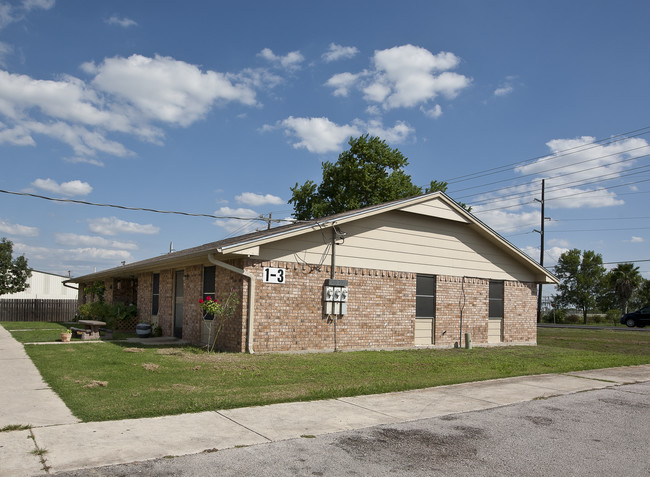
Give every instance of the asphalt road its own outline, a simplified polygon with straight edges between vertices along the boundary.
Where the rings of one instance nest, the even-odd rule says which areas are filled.
[[[380,426],[359,430],[291,440],[189,456],[173,457],[144,462],[54,474],[58,476],[243,476],[257,475],[290,476],[485,476],[508,475],[531,476],[649,476],[650,420],[650,382],[549,398],[496,408],[398,424]]]

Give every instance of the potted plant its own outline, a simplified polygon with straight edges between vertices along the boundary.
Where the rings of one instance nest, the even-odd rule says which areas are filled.
[[[62,331],[60,336],[62,342],[70,342],[72,334],[73,333],[69,330],[67,330],[63,332]]]

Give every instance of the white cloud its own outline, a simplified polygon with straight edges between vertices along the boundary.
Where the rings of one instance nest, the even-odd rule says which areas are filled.
[[[280,197],[269,194],[262,195],[250,192],[245,192],[241,194],[234,197],[238,202],[255,207],[268,204],[276,205],[285,204],[286,202]]]
[[[552,247],[550,248],[545,248],[544,255],[544,265],[547,269],[552,264],[556,263],[561,255],[569,250],[568,248],[558,247]],[[539,247],[526,246],[520,249],[535,261],[539,262],[540,255],[540,251]]]
[[[95,247],[130,250],[134,250],[138,249],[137,243],[129,242],[110,240],[97,236],[81,235],[70,233],[59,233],[55,235],[55,240],[57,244],[68,246]]]
[[[293,51],[284,56],[275,55],[272,50],[268,48],[265,48],[257,55],[270,62],[275,66],[285,69],[289,71],[294,71],[300,68],[301,63],[305,60],[300,51]]]
[[[293,148],[304,148],[313,153],[321,154],[333,152],[340,152],[350,137],[355,137],[367,133],[373,136],[378,136],[390,143],[402,143],[416,131],[404,121],[397,121],[393,127],[385,127],[380,120],[374,119],[367,121],[355,119],[348,125],[339,125],[324,117],[316,118],[301,118],[289,117],[273,126],[267,125],[263,126],[262,131],[268,131],[279,127],[284,128],[286,134],[298,138],[298,141],[293,143]]]
[[[354,74],[347,72],[332,76],[324,85],[334,88],[334,93],[333,91],[334,96],[347,96],[351,88],[356,85],[360,77],[360,74]]]
[[[91,126],[100,126],[114,131],[127,132],[131,126],[127,118],[109,111],[103,110],[99,108],[101,101],[95,92],[78,79],[70,76],[64,77],[58,81],[33,79],[28,76],[9,73],[5,71],[0,71],[0,114],[15,120],[22,118],[30,109],[38,109],[47,116],[58,119],[75,122]]]
[[[298,137],[299,141],[292,144],[294,148],[305,148],[310,152],[321,154],[340,151],[342,146],[350,137],[360,135],[361,131],[355,125],[345,125],[339,126],[325,117],[315,118],[294,118],[292,116],[278,123],[285,128],[286,133]]]
[[[62,159],[65,160],[63,161],[73,164],[77,164],[84,163],[94,165],[100,167],[104,167],[105,163],[99,160],[92,159],[85,157],[67,157]]]
[[[107,25],[116,25],[125,28],[138,25],[138,23],[131,19],[124,17],[118,17],[117,15],[113,15],[106,20]]]
[[[140,140],[162,145],[164,131],[157,124],[187,126],[203,118],[216,105],[234,102],[249,106],[258,106],[255,88],[273,88],[282,79],[264,70],[245,70],[238,74],[203,71],[198,67],[169,57],[133,55],[127,58],[119,57],[107,58],[99,64],[89,62],[81,65],[81,69],[92,77],[89,82],[67,75],[45,80],[0,70],[0,143],[22,146],[32,146],[36,144],[35,136],[42,134],[70,145],[77,159],[99,162],[94,158],[101,153],[122,158],[134,154],[122,144],[110,138],[111,133],[121,133],[135,136]]]
[[[569,248],[563,247],[559,247],[555,246],[550,248],[545,248],[545,266],[549,267],[546,258],[550,258],[552,262],[557,262],[561,255],[569,251]]]
[[[32,146],[36,144],[30,134],[30,132],[23,124],[12,128],[7,128],[5,124],[0,122],[0,144],[6,143],[18,146]]]
[[[37,179],[30,184],[37,188],[50,192],[67,196],[77,196],[79,195],[84,196],[89,194],[93,189],[88,183],[77,180],[70,181],[59,184],[56,181],[49,179]]]
[[[252,232],[263,227],[262,222],[254,220],[240,220],[233,218],[229,219],[220,219],[215,221],[215,224],[223,228],[230,233],[240,235],[245,233]],[[216,211],[213,215],[230,217],[253,218],[262,217],[259,213],[251,209],[243,208],[238,208],[234,209],[229,207],[222,207]]]
[[[55,0],[23,0],[23,6],[25,10],[29,11],[33,9],[41,9],[48,10],[55,6]]]
[[[5,60],[7,56],[13,52],[13,46],[9,44],[4,42],[0,42],[0,66],[4,67],[6,65]]]
[[[54,264],[59,264],[69,262],[90,262],[94,263],[98,261],[107,262],[133,261],[130,252],[123,250],[104,249],[95,247],[85,247],[68,249],[41,247],[35,247],[20,243],[14,243],[14,250],[19,253],[24,254],[31,263],[37,261],[41,263]]]
[[[39,235],[39,229],[35,227],[28,226],[16,224],[11,223],[0,218],[0,233],[15,236],[31,237],[35,237]]]
[[[383,50],[376,50],[373,57],[373,69],[356,74],[348,73],[341,73],[332,77],[326,84],[334,89],[334,95],[346,96],[352,86],[357,86],[363,93],[364,99],[371,103],[378,103],[385,110],[400,108],[408,108],[424,105],[441,95],[451,100],[471,84],[471,79],[463,75],[450,71],[460,65],[460,58],[450,52],[441,52],[435,55],[425,48],[408,44]],[[432,110],[424,108],[424,112]],[[434,115],[437,108],[433,108]]]
[[[539,210],[521,212],[517,211],[499,210],[489,210],[483,211],[486,207],[476,206],[472,206],[472,212],[484,222],[500,234],[507,236],[522,230],[529,231],[536,227],[540,220],[540,214]]]
[[[630,241],[632,243],[643,243],[644,241],[643,237],[633,236]]]
[[[415,132],[414,128],[413,128],[403,121],[397,121],[393,127],[389,128],[384,127],[382,121],[374,119],[366,122],[359,120],[353,121],[353,124],[363,131],[365,131],[372,136],[377,136],[390,143],[398,144],[404,142],[409,136]]]
[[[102,235],[112,236],[123,233],[132,234],[157,234],[160,229],[152,224],[142,224],[124,221],[115,217],[106,218],[88,219],[89,229],[93,232]]]
[[[568,240],[555,238],[556,239],[549,239],[547,243],[550,245],[560,247],[567,249],[571,246]]]
[[[629,138],[609,144],[597,144],[594,137],[584,136],[573,139],[557,139],[549,141],[547,145],[551,151],[551,155],[541,158],[534,162],[515,168],[516,173],[536,176],[531,182],[538,184],[542,178],[546,179],[546,198],[549,207],[560,208],[599,207],[618,205],[625,203],[614,192],[606,189],[608,181],[616,180],[627,168],[632,167],[635,158],[647,153],[648,142],[640,138]]]
[[[500,83],[499,87],[494,90],[493,95],[497,97],[503,97],[509,95],[513,92],[515,88],[514,84],[517,79],[517,76],[508,76],[504,81]]]
[[[12,5],[4,3],[0,3],[0,29],[2,29],[13,22],[17,20],[14,16]]]
[[[513,92],[514,89],[512,85],[508,84],[507,84],[496,89],[493,94],[496,96],[500,97],[502,96],[506,96]]]
[[[333,43],[330,43],[328,51],[323,54],[322,57],[325,62],[330,62],[339,60],[344,59],[349,59],[355,56],[359,51],[356,47],[348,46],[344,46]]]
[[[424,113],[427,117],[434,119],[438,118],[443,114],[441,106],[438,103],[431,108],[426,108],[423,106],[420,107],[420,111]]]
[[[573,139],[556,139],[546,143],[552,154],[535,161],[515,168],[515,172],[532,178],[523,184],[494,192],[477,195],[469,203],[473,208],[474,213],[497,231],[512,230],[529,225],[531,229],[539,227],[539,205],[533,202],[533,198],[539,198],[541,180],[545,178],[545,202],[546,210],[559,209],[595,208],[621,205],[625,202],[618,197],[614,191],[606,189],[609,184],[617,185],[622,173],[636,164],[636,159],[647,153],[648,143],[640,138],[628,138],[608,144],[596,143],[594,138],[585,136]],[[566,242],[557,242],[558,249],[569,247]]]
[[[35,9],[39,9],[50,10],[54,5],[56,0],[23,0],[21,5],[14,6],[8,3],[0,2],[0,30],[12,23],[21,21],[25,18],[25,14]]]
[[[212,71],[203,72],[196,66],[168,57],[157,56],[150,58],[135,54],[127,58],[119,57],[105,59],[101,65],[85,64],[85,70],[97,74],[91,83],[98,89],[111,94],[135,107],[149,119],[186,126],[204,117],[215,102],[227,102],[234,101],[250,106],[256,104],[255,93],[249,86],[232,83],[229,75]]]

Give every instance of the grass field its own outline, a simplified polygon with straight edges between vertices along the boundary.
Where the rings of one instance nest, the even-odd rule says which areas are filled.
[[[263,354],[257,355],[224,353],[210,354],[193,347],[138,347],[117,342],[83,346],[72,344],[25,345],[25,349],[52,388],[60,395],[75,415],[84,421],[98,421],[155,416],[259,405],[281,402],[320,399],[403,390],[521,375],[559,372],[650,363],[650,333],[620,331],[540,328],[537,347],[521,346],[471,349],[380,351],[296,354]],[[13,328],[11,334],[16,336],[26,332]],[[11,330],[12,324],[2,323]]]
[[[60,333],[67,330],[72,326],[81,327],[79,324],[64,323],[40,322],[0,322],[3,327],[12,333],[12,336],[18,341],[22,343],[31,343],[54,342],[61,341]],[[135,333],[116,331],[113,334],[116,339],[123,339],[127,337],[137,337]],[[72,340],[78,340],[73,334]]]

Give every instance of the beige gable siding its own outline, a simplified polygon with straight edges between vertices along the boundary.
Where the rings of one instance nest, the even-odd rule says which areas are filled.
[[[501,280],[534,281],[538,278],[530,270],[508,255],[499,247],[486,240],[464,223],[398,211],[394,211],[339,225],[341,231],[347,234],[343,244],[336,247],[336,265],[342,266],[458,276],[476,276],[484,278]],[[313,264],[329,264],[331,258],[328,245],[331,240],[331,227],[318,231],[264,245],[260,249],[259,259],[276,260]]]
[[[402,211],[410,212],[427,216],[436,217],[464,223],[469,223],[467,218],[452,209],[439,198],[436,198],[425,202],[402,208]]]

